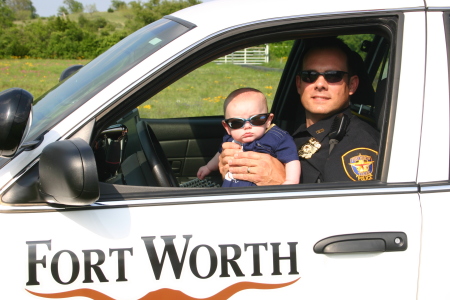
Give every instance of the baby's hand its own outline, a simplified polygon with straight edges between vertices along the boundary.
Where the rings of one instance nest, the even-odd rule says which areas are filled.
[[[211,171],[206,165],[201,167],[200,167],[197,173],[197,177],[201,180],[202,180],[208,175],[212,172]]]

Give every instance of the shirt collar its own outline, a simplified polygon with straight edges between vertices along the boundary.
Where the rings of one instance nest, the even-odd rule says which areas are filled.
[[[294,132],[293,136],[294,136],[301,133],[307,132],[319,142],[323,141],[323,140],[328,134],[330,130],[334,120],[337,114],[336,114],[332,116],[321,120],[307,128],[306,125],[307,124],[303,124]],[[341,112],[351,116],[350,108],[349,107],[344,110]]]

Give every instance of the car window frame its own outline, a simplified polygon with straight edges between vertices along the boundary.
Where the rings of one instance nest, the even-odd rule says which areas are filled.
[[[362,31],[366,28],[372,28],[379,27],[374,32],[378,30],[385,35],[387,35],[392,42],[390,53],[390,60],[392,65],[394,65],[395,59],[395,45],[397,25],[401,22],[399,14],[393,14],[389,16],[360,19],[361,18],[353,18],[345,20],[345,22],[339,22],[339,20],[328,20],[328,24],[316,27],[310,24],[319,23],[318,21],[306,22],[301,23],[303,28],[289,28],[283,32],[283,39],[280,39],[280,34],[278,33],[276,38],[270,39],[270,42],[291,39],[285,37],[302,36],[316,32],[321,31],[324,36],[323,27],[327,28],[328,35],[334,32],[339,33],[339,35]],[[208,47],[202,48],[209,53],[209,61],[228,53],[242,48],[248,46],[261,43],[263,38],[267,38],[268,32],[248,39],[248,33],[244,32],[232,35],[217,42],[227,44],[213,51]],[[193,62],[191,68],[186,67],[182,69],[177,68],[178,75],[176,79],[167,80],[166,86],[187,74],[198,66],[205,62],[204,55],[197,55],[203,58],[198,60],[197,63]],[[274,101],[273,111],[279,101],[280,95],[282,89],[278,88]],[[358,30],[355,30],[352,23],[363,24]],[[163,89],[159,88],[153,93],[149,93],[148,98]],[[245,42],[236,36],[246,35]],[[280,81],[286,80],[284,72]],[[229,39],[233,39],[234,45],[230,45]],[[297,26],[290,24],[284,26],[291,27]],[[377,179],[383,181],[378,174]],[[333,24],[337,28],[330,28]],[[382,25],[386,31],[382,32]],[[251,30],[252,33],[259,30]],[[392,67],[388,72],[392,73]],[[393,78],[391,73],[388,77]],[[213,44],[211,40],[209,44]],[[281,28],[284,25],[279,25]],[[248,41],[253,39],[253,42]],[[158,85],[163,84],[158,82]],[[377,25],[374,24],[378,21]]]
[[[449,80],[448,84],[450,88],[450,10],[443,12],[443,21],[445,34],[447,50],[447,68],[449,75]],[[448,177],[450,181],[450,163],[449,165],[449,173]],[[450,148],[448,154],[450,158]],[[449,95],[449,100],[450,98],[450,93]]]
[[[95,137],[111,123],[120,118],[124,111],[131,111],[136,106],[186,74],[207,62],[211,61],[232,51],[249,45],[259,43],[263,40],[278,41],[290,39],[294,36],[304,36],[320,32],[324,33],[324,27],[328,35],[334,32],[341,34],[345,32],[355,32],[354,24],[364,24],[364,27],[390,31],[392,43],[391,56],[390,78],[387,95],[391,95],[392,90],[395,85],[393,73],[398,68],[399,61],[395,60],[398,51],[395,47],[395,43],[400,39],[397,29],[401,27],[401,12],[388,14],[384,13],[370,13],[369,16],[362,14],[353,17],[343,16],[326,17],[326,23],[322,20],[315,20],[291,19],[282,24],[278,21],[264,23],[263,26],[246,26],[209,40],[194,50],[181,56],[147,78],[128,93],[98,115],[95,121],[95,125],[88,140],[93,141]],[[110,186],[111,190],[116,190],[108,195],[101,195],[100,202],[103,198],[107,201],[124,201],[124,199],[147,199],[160,196],[169,197],[177,196],[180,188],[139,187],[140,193],[116,186]],[[383,165],[382,172],[386,176],[379,176],[380,180],[363,183],[343,182],[338,184],[342,189],[354,188],[390,186],[386,181],[388,168]],[[299,191],[299,184],[273,187],[250,187],[249,193],[263,193],[273,191],[284,192]],[[301,190],[323,191],[334,187],[337,183],[321,183],[319,187],[317,184],[301,184]],[[223,194],[223,189],[218,189],[205,188],[192,190],[189,194],[200,196],[208,195]],[[381,142],[384,146],[380,154],[380,160],[390,148],[388,130],[383,130]],[[236,194],[239,190],[232,188],[227,190],[227,194]],[[275,96],[274,104],[282,100],[278,100],[280,87]],[[258,34],[254,37],[248,38],[249,33]],[[268,27],[272,29],[271,36],[267,31]],[[83,130],[82,126],[73,136]],[[339,188],[334,191],[339,193]],[[279,29],[283,30],[280,35]],[[177,72],[172,72],[176,68]],[[389,106],[394,106],[391,102]]]

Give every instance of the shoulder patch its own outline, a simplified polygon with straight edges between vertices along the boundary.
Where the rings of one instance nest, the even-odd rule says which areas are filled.
[[[342,157],[342,161],[343,167],[347,175],[351,180],[356,181],[365,181],[374,179],[374,173],[376,169],[377,160],[378,156],[378,152],[369,148],[355,148],[345,153]]]

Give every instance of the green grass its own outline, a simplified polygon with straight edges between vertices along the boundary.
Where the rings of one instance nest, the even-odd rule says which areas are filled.
[[[67,60],[45,59],[4,59],[0,61],[0,91],[15,87],[23,88],[31,93],[35,99],[40,96],[58,83],[61,72],[69,66],[77,64],[86,64],[89,60]]]
[[[236,89],[244,87],[252,87],[260,90],[267,96],[269,108],[271,107],[277,86],[282,73],[275,71],[269,71],[244,67],[230,64],[224,65],[218,65],[210,63],[189,74],[180,80],[171,85],[152,98],[139,106],[140,114],[142,118],[161,118],[195,116],[204,116],[223,115],[223,102],[230,92]]]
[[[160,118],[223,115],[222,105],[224,100],[232,90],[244,87],[252,87],[261,90],[267,97],[270,109],[282,73],[278,71],[270,71],[250,68],[234,65],[218,65],[214,63],[209,63],[191,73],[169,86],[153,97],[139,106],[141,117],[146,118]],[[57,84],[62,71],[73,64],[86,64],[89,60],[63,60],[41,59],[9,59],[0,61],[0,91],[14,87],[22,88],[30,92],[35,99]],[[270,64],[271,68],[283,66]]]

